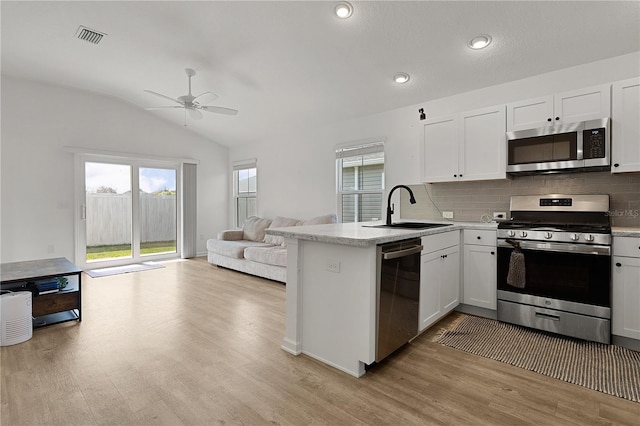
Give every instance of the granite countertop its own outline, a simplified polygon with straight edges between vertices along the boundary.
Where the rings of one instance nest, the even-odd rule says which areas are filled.
[[[364,247],[406,239],[432,235],[460,229],[483,229],[494,230],[498,227],[496,223],[454,222],[430,221],[424,222],[448,224],[448,226],[420,230],[416,229],[380,228],[370,227],[384,223],[383,222],[348,223],[302,226],[265,229],[267,234],[303,240]]]
[[[612,227],[612,234],[614,237],[619,236],[640,237],[640,228],[630,227]]]

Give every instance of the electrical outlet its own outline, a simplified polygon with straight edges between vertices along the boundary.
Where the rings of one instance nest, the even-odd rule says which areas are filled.
[[[506,218],[506,212],[493,212],[493,219],[496,220],[505,220]]]
[[[326,264],[326,270],[331,272],[338,273],[340,272],[340,262],[336,260],[328,260]]]
[[[442,217],[446,219],[452,219],[454,218],[454,214],[453,211],[443,211],[442,213]]]

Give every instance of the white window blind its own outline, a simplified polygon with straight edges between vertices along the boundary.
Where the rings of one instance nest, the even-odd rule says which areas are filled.
[[[372,143],[340,147],[336,149],[337,179],[337,201],[341,222],[361,222],[382,219],[382,205],[384,186],[384,145],[382,141]]]
[[[245,222],[248,217],[257,215],[257,159],[249,159],[232,163],[233,169],[234,200],[236,223],[236,227],[241,227]]]

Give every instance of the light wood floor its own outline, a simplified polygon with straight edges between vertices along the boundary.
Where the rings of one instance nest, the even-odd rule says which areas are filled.
[[[284,334],[285,287],[281,284],[210,266],[204,259],[169,262],[161,269],[93,279],[83,275],[83,323],[67,323],[35,330],[32,340],[1,349],[1,425],[88,425],[101,424],[232,425],[319,424],[340,425],[391,424],[515,425],[612,424],[640,425],[640,405],[433,343],[437,330],[456,318],[457,314],[448,317],[392,357],[371,369],[363,378],[356,379],[305,356],[294,357],[279,348]]]

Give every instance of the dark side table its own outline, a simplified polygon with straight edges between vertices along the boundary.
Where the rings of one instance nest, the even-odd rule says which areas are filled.
[[[33,324],[34,328],[74,320],[81,321],[81,276],[82,270],[65,258],[57,258],[7,263],[0,264],[0,289],[12,291],[31,291],[33,295],[32,308]],[[44,291],[40,291],[43,284],[55,281],[62,277],[67,278],[68,283],[63,289]]]

